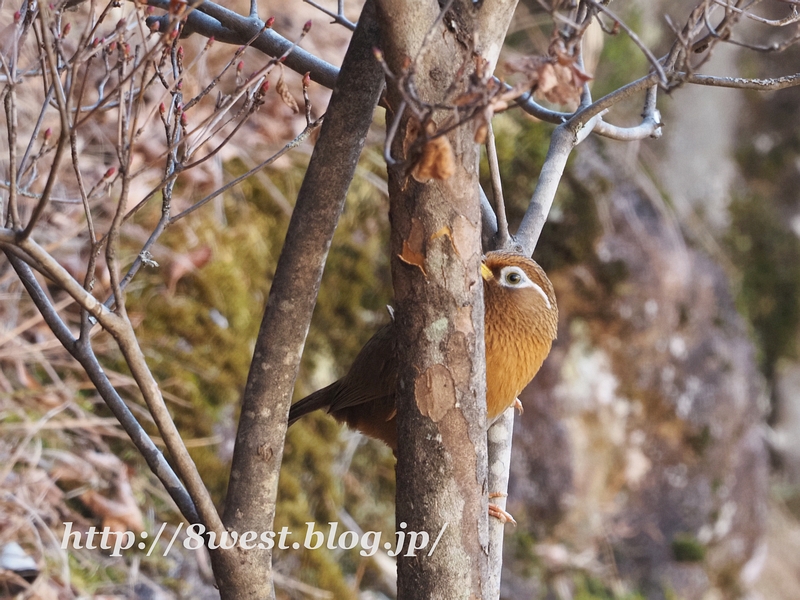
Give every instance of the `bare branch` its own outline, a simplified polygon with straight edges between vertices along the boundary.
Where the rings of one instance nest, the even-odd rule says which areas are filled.
[[[219,42],[241,45],[263,28],[264,23],[257,18],[245,17],[207,0],[186,15],[185,34],[198,33],[206,37],[212,37]],[[287,56],[284,65],[301,74],[311,72],[311,79],[324,86],[332,89],[340,70],[300,48],[296,48]],[[292,43],[270,28],[260,33],[253,43],[253,47],[272,57],[280,56],[292,47]],[[146,4],[169,11],[169,0],[147,0]],[[162,22],[166,17],[148,17],[147,21],[148,25],[154,22]]]
[[[39,10],[40,26],[44,49],[46,62],[52,76],[52,84],[54,88],[60,117],[60,127],[59,138],[49,175],[40,199],[35,207],[27,225],[20,235],[20,239],[24,239],[30,236],[32,232],[48,203],[50,194],[58,176],[60,162],[67,145],[69,138],[70,122],[68,101],[64,92],[58,72],[58,64],[54,49],[52,45],[47,38],[49,26],[43,19],[49,14],[50,9],[40,5]]]
[[[306,3],[314,7],[333,19],[332,23],[340,24],[352,31],[356,29],[356,24],[348,20],[343,13],[343,0],[338,0],[338,11],[336,12],[330,11],[313,0],[302,0]]]
[[[498,228],[495,238],[495,249],[503,249],[508,247],[511,241],[511,237],[509,233],[508,223],[502,189],[502,185],[493,129],[491,121],[488,124],[488,133],[486,143],[487,158],[491,177],[494,202]]]
[[[514,416],[515,407],[510,407],[490,426],[487,437],[488,453],[490,458],[488,484],[488,488],[494,496],[492,503],[505,510],[510,476]],[[492,518],[489,522],[489,571],[490,575],[488,583],[489,590],[485,598],[499,598],[500,594],[503,557],[502,550],[505,531],[505,525],[500,519]]]
[[[718,87],[759,90],[760,91],[768,91],[779,90],[800,85],[800,73],[787,76],[765,79],[752,79],[736,77],[722,77],[697,74],[692,74],[678,73],[679,76],[684,77],[687,83]]]
[[[80,342],[73,337],[69,329],[59,316],[28,266],[13,254],[6,253],[7,257],[46,323],[61,343],[83,367],[99,393],[143,457],[154,474],[158,477],[184,517],[192,523],[200,521],[193,501],[161,452],[156,446],[109,381],[102,367],[97,360],[87,340]]]
[[[221,531],[221,522],[211,499],[165,405],[157,384],[147,366],[130,322],[109,311],[67,273],[65,269],[31,238],[18,239],[14,231],[0,228],[0,244],[19,248],[34,260],[47,276],[53,280],[101,323],[115,338],[134,376],[157,426],[197,508],[198,513],[206,526],[215,531]]]
[[[568,158],[573,148],[591,133],[599,116],[595,115],[576,131],[577,116],[581,114],[582,110],[572,120],[557,127],[551,137],[551,142],[540,173],[535,190],[525,215],[515,237],[516,242],[521,245],[525,254],[531,257],[537,243],[552,204]]]
[[[759,16],[730,4],[729,2],[723,2],[723,0],[713,0],[716,4],[734,12],[740,13],[749,19],[764,24],[777,27],[782,27],[800,21],[800,14],[796,5],[792,5],[791,13],[782,19],[769,19]]]
[[[483,189],[479,187],[479,194],[482,222],[482,231],[481,236],[483,249],[486,251],[493,249],[494,239],[498,229],[497,221],[497,217],[491,204]]]
[[[293,243],[285,245],[279,259],[256,345],[243,399],[226,503],[225,524],[237,531],[272,530],[278,479],[291,396],[328,249],[383,86],[383,73],[371,52],[379,38],[372,1],[365,5],[342,66],[342,75],[333,94],[290,221],[287,237]],[[260,590],[259,597],[271,597],[271,583],[264,578],[271,572],[270,552],[256,549],[247,552],[237,549],[211,558],[223,567],[217,570],[223,598],[241,598],[240,590]],[[226,565],[237,564],[237,569],[224,569]]]

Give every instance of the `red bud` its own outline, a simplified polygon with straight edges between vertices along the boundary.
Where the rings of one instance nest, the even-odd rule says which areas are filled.
[[[166,112],[166,108],[164,103],[162,101],[159,106],[159,111],[161,115],[164,115]]]
[[[64,27],[62,33],[62,37],[66,37],[69,33],[71,30],[71,23],[67,23]]]
[[[310,72],[306,72],[304,76],[303,77],[302,83],[304,87],[307,87],[310,83]]]
[[[44,140],[47,141],[51,138],[52,134],[52,128],[48,127],[45,131],[44,134]]]
[[[186,113],[182,113],[181,115],[180,122],[182,127],[186,127],[188,124],[188,119]]]
[[[312,21],[310,20],[308,20],[305,24],[303,28],[303,33],[308,33],[309,29],[310,30],[312,25]]]
[[[116,172],[116,168],[114,167],[110,167],[105,173],[103,177],[105,179],[109,179],[114,176]]]
[[[273,25],[276,17],[272,16],[270,17],[269,17],[265,23],[265,24],[267,28],[271,28]]]

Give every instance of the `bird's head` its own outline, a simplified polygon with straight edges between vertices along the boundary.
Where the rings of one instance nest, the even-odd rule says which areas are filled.
[[[513,322],[519,326],[534,330],[539,335],[545,336],[552,340],[556,338],[558,312],[554,290],[552,284],[543,270],[534,260],[523,255],[504,251],[494,251],[486,254],[481,265],[481,274],[484,281],[484,287],[487,323],[496,319]]]

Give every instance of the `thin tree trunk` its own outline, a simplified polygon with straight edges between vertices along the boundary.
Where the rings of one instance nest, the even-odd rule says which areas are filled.
[[[342,66],[315,149],[300,191],[287,233],[286,242],[279,260],[258,338],[244,395],[224,516],[225,527],[237,532],[272,530],[278,482],[291,397],[328,250],[383,86],[383,74],[371,51],[378,41],[373,4],[367,1]],[[264,549],[245,550],[238,548],[213,554],[214,568],[222,599],[274,598],[271,573],[271,551]]]
[[[389,169],[392,269],[395,295],[399,361],[398,394],[397,532],[407,532],[407,551],[398,557],[398,598],[413,599],[482,597],[488,571],[487,470],[485,423],[485,374],[482,281],[478,272],[481,258],[481,218],[478,187],[478,152],[472,124],[463,125],[447,136],[455,155],[455,171],[449,178],[422,184],[407,175],[407,163]],[[470,48],[438,22],[421,53],[424,36],[440,13],[437,2],[379,2],[379,15],[384,41],[382,46],[389,68],[400,74],[408,58],[414,58],[415,85],[421,101],[447,101],[443,96],[452,82],[460,80],[459,66],[471,63]],[[405,161],[403,140],[412,140],[414,124],[406,117],[401,121],[392,151],[395,158]],[[466,31],[472,31],[474,8],[468,3],[455,2],[453,10],[461,19]],[[389,86],[389,105],[400,106],[402,98],[395,86]],[[428,534],[429,542],[422,550],[412,551],[424,541],[408,532]]]

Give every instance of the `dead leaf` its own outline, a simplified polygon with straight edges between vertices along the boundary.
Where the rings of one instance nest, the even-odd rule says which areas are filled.
[[[421,156],[414,166],[411,172],[412,177],[417,181],[421,183],[425,183],[431,179],[445,180],[452,176],[455,171],[455,159],[451,144],[447,138],[443,136],[439,136],[428,141],[424,146]]]
[[[284,79],[284,71],[282,63],[280,66],[280,75],[276,86],[276,90],[284,103],[296,114],[300,112],[299,107],[293,96],[292,96]]]
[[[537,97],[545,99],[553,103],[570,106],[576,106],[579,101],[584,83],[592,79],[590,75],[586,74],[578,65],[577,58],[558,46],[554,44],[550,50],[550,56],[528,56],[518,57],[508,60],[505,64],[507,69],[512,72],[521,73],[527,80],[526,85],[534,90]]]
[[[407,122],[402,146],[403,156],[408,158],[409,150],[414,143],[419,137],[422,130],[419,120],[412,115]]]
[[[456,97],[453,102],[453,105],[458,106],[464,106],[476,104],[484,98],[484,93],[476,91],[468,91]]]
[[[93,514],[101,519],[103,528],[107,528],[112,532],[118,532],[133,531],[138,533],[144,530],[144,523],[143,516],[133,497],[131,488],[126,479],[124,486],[118,490],[118,499],[113,500],[106,497],[94,490],[90,490],[80,495],[80,500]]]

